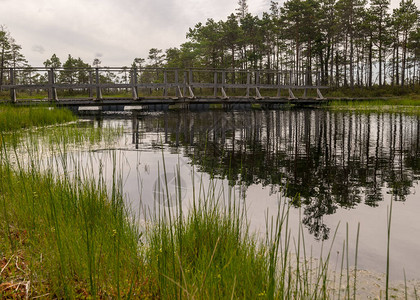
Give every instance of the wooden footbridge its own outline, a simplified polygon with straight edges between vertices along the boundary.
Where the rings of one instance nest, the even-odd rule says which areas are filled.
[[[30,68],[16,68],[0,69],[0,101],[13,103],[17,105],[32,105],[44,103],[53,103],[58,106],[100,106],[140,106],[179,105],[183,106],[217,104],[225,105],[242,104],[280,105],[284,104],[315,105],[326,101],[321,92],[326,86],[321,86],[319,73],[313,72],[300,72],[269,70],[218,69],[193,69],[147,68],[67,68]]]

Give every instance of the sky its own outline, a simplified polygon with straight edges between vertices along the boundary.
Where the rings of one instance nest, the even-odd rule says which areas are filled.
[[[0,25],[4,25],[10,31],[11,35],[22,48],[22,52],[31,66],[42,66],[45,60],[55,54],[64,62],[69,54],[91,64],[95,58],[99,58],[104,66],[129,66],[136,57],[147,58],[150,48],[166,49],[172,47],[177,47],[186,41],[186,34],[189,28],[200,22],[204,23],[209,18],[222,21],[238,7],[237,0],[0,0]],[[270,0],[248,0],[249,12],[260,15],[269,9]],[[392,0],[392,7],[396,6],[399,0]],[[420,0],[415,0],[416,5]]]

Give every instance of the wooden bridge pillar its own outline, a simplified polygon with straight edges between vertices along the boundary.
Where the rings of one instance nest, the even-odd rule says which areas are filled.
[[[221,91],[223,99],[227,99],[228,98],[225,90],[224,87],[226,83],[226,72],[224,71],[222,71],[222,82]]]
[[[93,87],[92,89],[93,83],[93,72],[91,71],[89,71],[89,98],[93,99]]]
[[[139,99],[138,98],[137,85],[137,70],[135,67],[132,71],[131,69],[131,80],[132,98],[135,100]]]
[[[193,82],[193,74],[192,69],[189,69],[188,80],[188,88],[190,95],[191,98],[195,98],[194,91],[192,86]]]
[[[10,91],[10,95],[11,101],[12,103],[16,103],[17,101],[16,93],[16,89],[15,88],[11,88]],[[10,68],[10,84],[13,85],[14,85],[14,77],[15,77],[14,73],[14,69],[12,68]]]
[[[185,95],[186,94],[187,82],[187,71],[184,71],[184,81],[183,79],[184,84],[183,89],[183,93],[181,94]]]
[[[217,91],[218,93],[217,85],[218,75],[216,70],[214,73],[214,97],[217,97]]]
[[[317,99],[324,99],[324,98],[319,88],[315,89],[317,90],[317,97],[318,95]]]
[[[291,89],[291,88],[288,89],[289,95],[289,100],[297,99],[294,94],[292,90]]]
[[[96,83],[95,81],[96,85],[96,100],[102,100],[102,94],[100,86],[100,85],[99,68],[96,68]]]
[[[168,85],[167,75],[167,71],[165,69],[164,72],[164,90],[163,95],[165,98],[168,94],[168,89],[167,85]]]
[[[247,72],[247,82],[246,93],[246,97],[249,98],[250,96],[250,90],[249,85],[250,87],[251,76],[250,72]]]
[[[183,95],[180,88],[179,83],[179,71],[177,68],[175,71],[175,79],[176,91],[175,91],[177,99],[178,98],[183,97]]]
[[[54,70],[52,67],[49,71],[48,69],[49,88],[49,100],[56,101],[57,101],[57,94],[55,86],[55,77]]]
[[[255,90],[256,94],[256,99],[262,99],[262,97],[260,93],[258,85],[260,84],[260,71],[256,71],[256,79],[255,77],[256,86]]]

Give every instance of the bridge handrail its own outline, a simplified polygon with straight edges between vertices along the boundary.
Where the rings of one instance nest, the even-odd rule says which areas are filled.
[[[163,96],[168,96],[168,90],[175,89],[176,97],[184,97],[187,93],[190,97],[195,98],[195,89],[212,89],[215,97],[221,92],[223,98],[228,98],[226,90],[246,89],[246,97],[250,97],[250,90],[255,90],[255,97],[262,98],[260,89],[277,89],[278,98],[282,89],[288,90],[289,97],[295,99],[292,89],[305,90],[304,97],[306,97],[306,90],[316,89],[318,98],[323,98],[320,90],[328,87],[320,84],[320,72],[298,72],[287,70],[257,69],[217,69],[189,68],[185,69],[150,67],[144,68],[126,67],[111,68],[107,67],[65,68],[32,67],[28,68],[16,67],[18,68],[0,68],[1,74],[0,86],[1,90],[9,89],[11,102],[16,102],[18,90],[48,90],[50,100],[57,100],[57,90],[64,89],[73,90],[81,89],[89,91],[89,98],[93,98],[94,90],[97,99],[102,99],[102,89],[131,89],[133,99],[138,99],[138,89],[163,89]],[[30,75],[38,72],[36,81]],[[205,77],[199,75],[201,73],[207,73]],[[29,78],[25,77],[29,72]]]

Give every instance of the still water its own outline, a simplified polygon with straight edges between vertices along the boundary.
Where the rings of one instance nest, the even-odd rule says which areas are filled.
[[[298,110],[264,110],[230,111],[214,110],[200,111],[136,112],[111,116],[101,116],[92,121],[99,126],[121,124],[125,129],[124,137],[111,149],[95,150],[106,163],[105,154],[113,153],[117,158],[127,200],[135,213],[142,207],[155,207],[163,204],[160,198],[165,192],[161,187],[163,169],[167,172],[169,188],[173,187],[174,174],[180,174],[182,204],[188,209],[193,193],[193,183],[202,182],[206,183],[215,178],[224,196],[231,187],[246,205],[251,228],[258,233],[264,234],[267,216],[276,215],[279,199],[291,203],[290,224],[292,235],[297,236],[300,219],[303,225],[307,250],[315,257],[329,249],[336,229],[337,233],[331,254],[332,268],[340,259],[348,225],[350,247],[349,251],[350,263],[354,261],[357,227],[360,222],[358,268],[379,272],[386,272],[387,232],[387,216],[390,204],[393,199],[391,238],[391,279],[402,279],[404,270],[408,279],[420,278],[420,144],[420,117],[394,113],[374,113],[336,112],[320,109]]]

